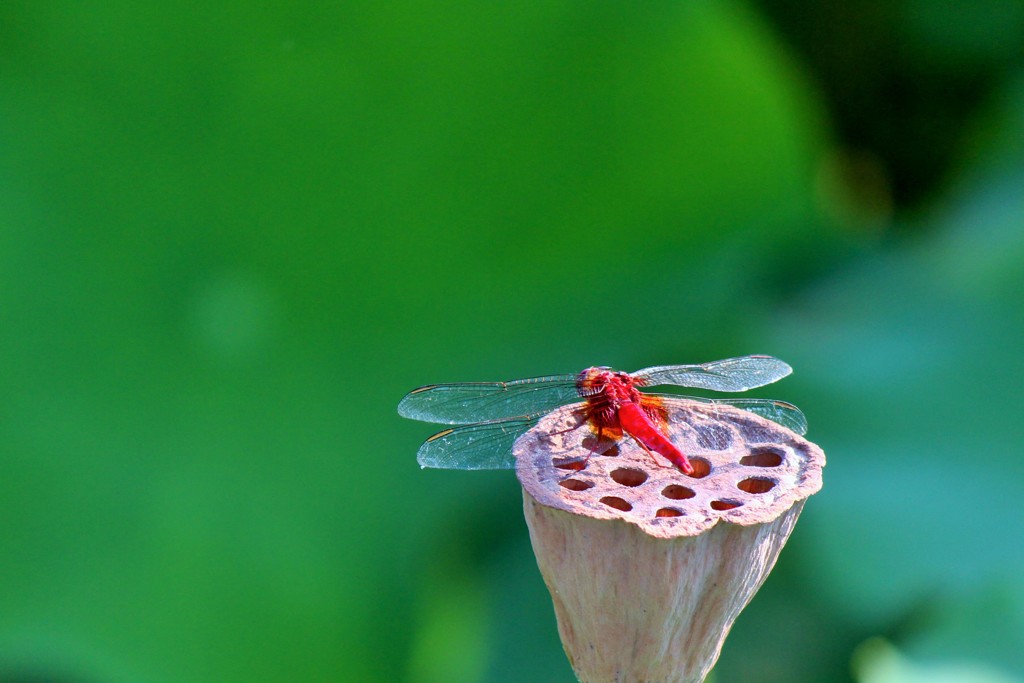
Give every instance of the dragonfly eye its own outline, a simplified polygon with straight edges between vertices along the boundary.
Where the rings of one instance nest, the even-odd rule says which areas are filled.
[[[577,384],[580,385],[604,381],[612,368],[605,366],[596,366],[587,368],[580,372],[577,378]]]

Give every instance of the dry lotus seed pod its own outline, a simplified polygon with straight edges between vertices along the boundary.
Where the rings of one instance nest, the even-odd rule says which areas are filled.
[[[674,400],[666,402],[668,437],[687,455],[695,471],[688,476],[628,438],[599,442],[589,423],[571,406],[551,412],[514,444],[517,475],[524,489],[524,509],[537,562],[553,599],[561,640],[578,679],[586,683],[701,683],[714,664],[733,622],[767,577],[797,520],[805,498],[819,490],[825,457],[821,449],[784,427],[746,411],[719,404]]]

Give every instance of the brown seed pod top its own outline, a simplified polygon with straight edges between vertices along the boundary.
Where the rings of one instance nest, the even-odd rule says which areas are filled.
[[[747,411],[725,405],[682,399],[665,399],[669,438],[689,459],[695,471],[687,476],[656,454],[649,453],[628,435],[613,442],[599,439],[576,406],[566,406],[545,416],[535,427],[518,439],[514,447],[517,475],[525,490],[543,505],[598,519],[620,519],[636,525],[649,535],[662,538],[698,535],[721,521],[742,525],[766,523],[820,489],[825,457],[820,448],[786,428]]]

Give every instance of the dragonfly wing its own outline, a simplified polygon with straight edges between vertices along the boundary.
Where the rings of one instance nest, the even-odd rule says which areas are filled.
[[[671,385],[727,392],[738,392],[770,384],[790,374],[792,370],[788,364],[773,357],[761,355],[744,356],[698,365],[655,366],[637,371],[632,376],[645,381],[646,386]]]
[[[539,415],[456,426],[433,435],[418,449],[417,460],[422,468],[460,469],[465,470],[500,469],[512,469],[515,462],[511,447],[516,439],[537,423]]]
[[[716,399],[713,403],[729,405],[743,409],[775,422],[800,435],[807,434],[808,424],[805,415],[794,405],[783,401],[767,399]]]
[[[575,375],[559,375],[504,382],[439,384],[422,387],[407,394],[399,403],[398,411],[403,417],[433,423],[454,425],[475,423],[547,412],[563,404],[579,401]]]
[[[705,403],[727,405],[742,409],[770,420],[800,435],[806,434],[808,427],[806,418],[800,409],[794,405],[784,401],[769,399],[715,399],[644,392],[645,394],[669,400],[677,400],[681,399]]]

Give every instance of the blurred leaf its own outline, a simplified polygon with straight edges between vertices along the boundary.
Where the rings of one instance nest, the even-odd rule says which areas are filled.
[[[859,683],[1018,683],[1023,680],[1005,675],[992,667],[977,663],[964,663],[956,662],[919,664],[905,658],[893,647],[881,639],[866,642],[856,654],[854,665]]]
[[[487,658],[485,641],[486,629],[486,617],[483,605],[485,594],[481,586],[474,585],[474,577],[465,571],[438,579],[423,598],[427,602],[419,611],[419,619],[409,665],[410,669],[408,680],[412,683],[438,683],[452,681],[464,681],[468,683],[481,680]]]
[[[1022,467],[1016,452],[1024,427],[1013,416],[1024,410],[1024,399],[1019,388],[1024,369],[1016,342],[1024,333],[1024,323],[1017,313],[1024,286],[1024,251],[1016,225],[1024,224],[1024,201],[1009,178],[968,197],[955,212],[957,227],[938,234],[935,239],[876,260],[838,277],[799,305],[780,328],[780,343],[793,350],[787,357],[809,390],[804,399],[791,395],[809,416],[812,437],[824,444],[830,461],[824,492],[809,505],[803,528],[821,554],[821,563],[812,574],[818,591],[846,613],[877,622],[893,618],[932,590],[966,585],[984,577],[992,566],[1024,568],[1024,550],[999,538],[1024,534],[1024,512],[1013,502]]]
[[[1005,577],[966,589],[951,595],[936,596],[926,604],[922,612],[909,626],[908,631],[900,640],[901,647],[915,659],[937,661],[943,658],[953,657],[986,662],[1024,679],[1024,653],[1021,649],[1021,635],[1024,631],[1024,589],[1021,585],[1019,574],[1014,573],[1011,565]]]

